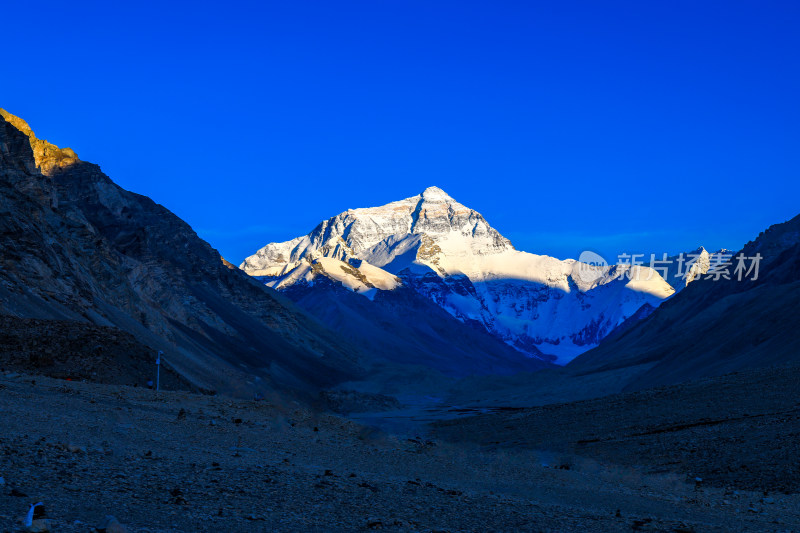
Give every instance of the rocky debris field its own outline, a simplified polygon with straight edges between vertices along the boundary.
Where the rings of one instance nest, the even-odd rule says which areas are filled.
[[[793,495],[709,487],[669,472],[648,475],[645,468],[625,466],[568,455],[520,448],[486,450],[472,444],[450,444],[421,435],[390,436],[332,415],[320,415],[298,405],[233,400],[184,392],[156,392],[139,388],[66,381],[37,376],[0,374],[0,531],[25,531],[24,518],[31,504],[41,502],[26,530],[134,532],[215,531],[675,531],[800,531],[800,497]]]
[[[800,492],[800,382],[800,368],[796,366],[781,366],[730,374],[716,378],[590,400],[509,410],[436,423],[435,434],[446,440],[477,443],[488,450],[521,449],[555,450],[610,463],[644,468],[645,473],[676,472],[688,479],[702,478],[702,486],[713,486],[728,490],[755,490],[769,496]]]
[[[29,319],[0,315],[0,370],[11,371],[29,371],[34,368],[37,373],[64,379],[81,380],[120,385],[145,386],[148,380],[155,380],[155,351],[137,341],[133,335],[114,327],[99,326],[85,322]],[[193,386],[165,363],[161,369],[161,388],[173,390],[190,390]]]

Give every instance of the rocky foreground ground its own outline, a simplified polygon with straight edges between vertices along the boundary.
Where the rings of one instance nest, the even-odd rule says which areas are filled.
[[[39,376],[0,374],[0,531],[23,531],[21,520],[32,503],[43,502],[44,515],[38,523],[54,531],[87,532],[103,526],[108,531],[542,531],[800,531],[800,499],[799,495],[706,486],[678,472],[648,473],[646,468],[516,447],[500,448],[385,435],[333,415],[317,415],[301,406],[233,400],[184,392],[155,392],[146,389],[63,381]],[[106,523],[106,515],[113,515],[119,523]]]
[[[491,413],[435,423],[434,433],[440,438],[452,441],[477,443],[485,450],[520,449],[556,450],[609,463],[638,467],[649,473],[676,472],[690,479],[701,477],[703,486],[712,486],[734,490],[758,490],[766,495],[800,493],[800,383],[800,367],[792,364],[746,371],[670,386],[588,400],[526,408],[500,408]]]

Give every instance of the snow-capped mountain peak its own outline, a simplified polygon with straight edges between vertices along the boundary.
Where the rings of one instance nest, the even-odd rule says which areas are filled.
[[[434,186],[430,186],[423,191],[421,195],[422,199],[433,202],[435,201],[454,202],[456,201],[445,192],[445,191],[438,187]]]
[[[438,187],[428,187],[421,194],[378,207],[351,209],[322,222],[310,234],[286,242],[268,244],[242,263],[241,268],[252,275],[263,276],[283,275],[287,269],[294,268],[300,260],[319,256],[332,257],[343,260],[360,259],[396,273],[418,259],[435,263],[438,255],[447,252],[459,254],[468,253],[488,254],[513,249],[511,243],[490,226],[481,214],[459,203]]]
[[[637,266],[593,267],[570,259],[564,260],[519,251],[476,211],[458,202],[438,187],[429,187],[420,194],[378,207],[351,209],[322,222],[307,235],[285,242],[268,244],[242,263],[243,270],[279,290],[301,282],[311,284],[317,276],[324,276],[351,290],[372,298],[378,290],[394,290],[402,285],[427,297],[461,320],[480,323],[490,332],[521,350],[534,355],[549,354],[563,362],[596,345],[604,336],[646,304],[654,306],[675,291],[653,269]],[[591,276],[585,276],[586,269],[595,269]]]

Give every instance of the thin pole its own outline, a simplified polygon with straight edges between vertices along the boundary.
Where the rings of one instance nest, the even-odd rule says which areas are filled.
[[[156,363],[157,367],[157,374],[156,387],[157,393],[160,389],[160,371],[161,357],[163,353],[164,352],[160,351],[159,350]]]

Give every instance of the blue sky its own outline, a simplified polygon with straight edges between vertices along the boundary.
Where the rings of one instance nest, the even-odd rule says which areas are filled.
[[[307,233],[319,221],[349,208],[371,206],[417,194],[432,184],[479,211],[521,250],[573,258],[586,248],[610,257],[622,252],[679,252],[699,246],[737,248],[769,226],[800,213],[800,3],[713,1],[628,2],[374,1],[359,2],[95,2],[7,2],[2,9],[5,50],[0,106],[26,119],[41,138],[75,149],[82,159],[97,163],[121,186],[149,196],[178,214],[235,263],[266,243]]]

